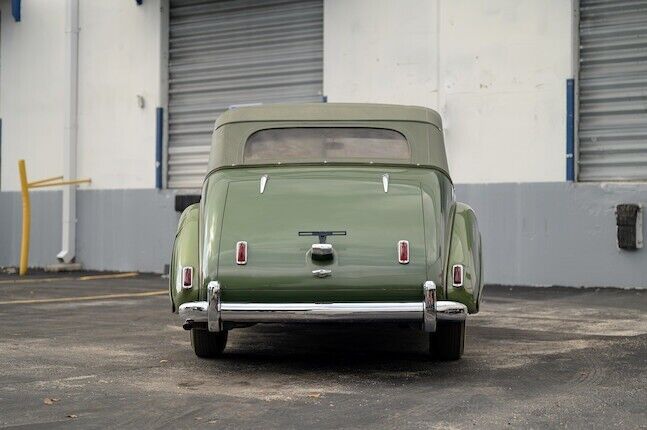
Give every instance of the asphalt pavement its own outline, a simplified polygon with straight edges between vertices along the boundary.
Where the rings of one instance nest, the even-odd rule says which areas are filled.
[[[96,278],[95,274],[41,275],[16,282],[17,276],[0,276],[0,428],[252,428],[257,429],[280,428],[443,428],[647,428],[647,290],[544,288],[486,286],[481,313],[468,319],[465,355],[461,361],[442,363],[428,360],[424,333],[395,327],[262,325],[232,331],[223,358],[209,361],[194,357],[188,336],[170,310],[165,280],[158,276],[133,274],[119,278]]]

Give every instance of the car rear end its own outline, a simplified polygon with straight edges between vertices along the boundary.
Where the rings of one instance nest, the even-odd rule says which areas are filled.
[[[196,288],[180,294],[182,286],[171,287],[171,297],[187,329],[191,329],[194,348],[199,356],[215,356],[223,350],[229,329],[258,323],[361,322],[407,323],[430,333],[431,344],[443,344],[444,358],[458,358],[462,352],[467,304],[478,310],[478,294],[481,280],[465,267],[465,284],[474,290],[447,284],[448,262],[460,266],[465,256],[474,251],[472,239],[452,240],[453,217],[456,210],[452,185],[448,175],[440,116],[430,109],[401,106],[333,104],[309,104],[242,108],[224,113],[216,122],[207,177],[204,184],[200,206],[198,259],[185,261],[196,270]],[[184,273],[182,253],[178,251],[173,273]],[[473,213],[466,209],[464,227],[477,226],[470,221]],[[450,243],[457,243],[457,249],[450,252]],[[188,302],[181,298],[197,297]]]
[[[205,212],[202,255],[204,296],[202,301],[187,303],[180,307],[180,313],[195,323],[205,323],[211,332],[225,332],[238,326],[260,323],[362,322],[406,323],[432,333],[436,331],[438,320],[463,321],[468,310],[462,303],[442,301],[443,247],[451,196],[451,185],[442,173],[428,169],[401,167],[310,166],[236,169],[222,171],[210,178],[203,207]]]

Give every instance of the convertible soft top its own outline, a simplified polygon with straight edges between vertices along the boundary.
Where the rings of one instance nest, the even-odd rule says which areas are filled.
[[[313,103],[311,104],[283,104],[240,107],[226,111],[216,121],[210,156],[209,171],[222,167],[275,164],[328,163],[357,163],[407,164],[432,167],[448,172],[440,115],[435,111],[425,107],[374,104],[330,103]],[[377,157],[370,147],[373,141],[366,140],[366,155],[356,149],[358,145],[357,141],[352,143],[356,146],[352,157],[339,156],[332,158],[324,158],[310,155],[305,151],[292,150],[289,156],[283,155],[289,152],[280,152],[278,143],[276,153],[272,154],[272,141],[264,143],[264,153],[271,155],[262,159],[247,156],[246,146],[251,136],[262,130],[299,129],[304,128],[380,129],[396,131],[405,137],[408,148],[407,157]],[[286,145],[296,145],[292,141]]]
[[[440,115],[435,111],[426,107],[380,104],[341,103],[311,103],[307,104],[281,104],[250,106],[233,108],[220,115],[216,122],[216,129],[226,124],[255,121],[338,121],[342,120],[351,121],[406,121],[426,123],[433,125],[442,131],[442,123]]]

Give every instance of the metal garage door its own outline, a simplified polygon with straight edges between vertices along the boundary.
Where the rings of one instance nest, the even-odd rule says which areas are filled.
[[[579,137],[579,179],[584,181],[647,180],[647,0],[580,0],[580,9]]]
[[[323,36],[323,0],[310,1],[296,0],[234,0],[224,1],[202,0],[171,0],[169,47],[169,130],[168,153],[168,188],[199,189],[205,174],[212,131],[215,119],[231,105],[255,103],[299,102],[316,102],[322,100]]]

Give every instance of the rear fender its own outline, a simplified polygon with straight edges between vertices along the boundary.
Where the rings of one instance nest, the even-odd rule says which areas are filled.
[[[169,281],[169,290],[173,312],[177,312],[180,305],[186,302],[197,301],[199,296],[199,253],[198,234],[199,212],[199,204],[196,203],[186,208],[181,215],[178,225],[178,229],[175,237],[170,268]],[[183,288],[182,281],[182,267],[193,267],[193,280],[191,288]]]
[[[449,256],[446,271],[447,300],[463,303],[467,306],[469,313],[478,313],[482,288],[482,265],[481,238],[475,214],[471,207],[463,203],[458,202],[455,206],[452,227]],[[464,268],[464,277],[463,286],[453,287],[452,267],[457,264],[461,264]]]

